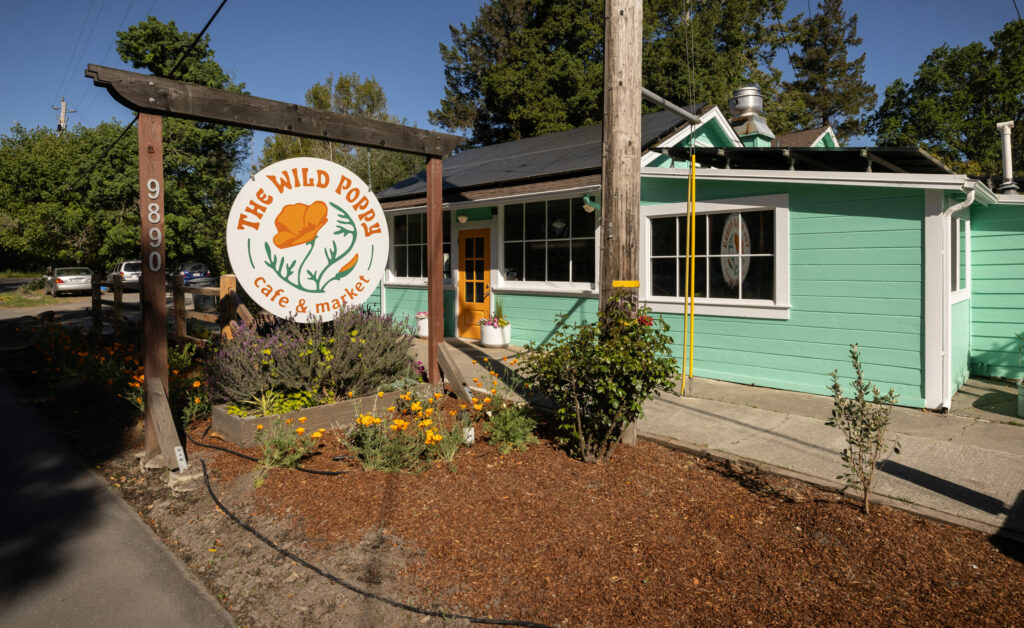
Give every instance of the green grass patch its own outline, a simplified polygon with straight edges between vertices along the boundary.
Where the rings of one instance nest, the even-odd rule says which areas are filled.
[[[14,308],[31,307],[52,305],[58,303],[58,298],[44,295],[43,296],[42,292],[26,294],[20,291],[14,291],[7,293],[0,293],[0,308]]]
[[[7,270],[0,270],[0,278],[35,278],[40,277],[45,274],[42,272],[32,272],[28,271],[5,269]]]

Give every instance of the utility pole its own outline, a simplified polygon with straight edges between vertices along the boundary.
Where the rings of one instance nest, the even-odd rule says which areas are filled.
[[[638,246],[640,190],[641,84],[642,28],[642,0],[605,0],[605,44],[601,227],[602,231],[600,306],[605,307],[615,290],[627,290],[635,307],[638,291]]]
[[[68,110],[67,105],[63,96],[61,99],[61,104],[59,108],[55,106],[51,106],[51,108],[60,112],[58,116],[58,124],[57,126],[58,134],[63,134],[67,129],[67,121],[69,114],[77,112],[77,110]]]
[[[615,292],[625,292],[627,301],[618,305],[632,309],[635,316],[638,303],[638,255],[640,183],[642,28],[642,0],[605,0],[605,45],[602,171],[602,207],[601,224],[602,236],[600,302],[601,309],[608,307],[610,298]],[[636,425],[631,423],[622,432],[622,444],[636,445]]]

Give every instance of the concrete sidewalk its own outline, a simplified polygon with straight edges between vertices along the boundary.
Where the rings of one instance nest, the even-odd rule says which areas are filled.
[[[882,503],[991,534],[1002,533],[1024,540],[1024,429],[1006,413],[1010,388],[997,382],[970,381],[957,397],[949,414],[897,407],[893,409],[889,434],[900,442],[902,454],[890,456],[878,469],[872,490]],[[695,453],[750,463],[773,472],[829,487],[844,486],[837,478],[844,470],[840,455],[845,443],[840,430],[824,425],[833,408],[830,396],[796,393],[697,378],[691,390],[696,395],[683,397],[668,393],[647,403],[645,419],[638,426],[641,437]],[[474,342],[447,339],[466,378],[483,377],[490,365],[508,368],[499,358],[516,354],[522,348],[487,349]],[[417,340],[416,351],[426,355],[426,341]],[[486,365],[482,361],[484,356],[493,361]]]
[[[234,626],[232,618],[118,495],[112,492],[100,477],[70,461],[41,423],[34,411],[19,402],[7,382],[0,380],[0,423],[9,443],[0,456],[0,500],[5,514],[0,519],[0,626]]]

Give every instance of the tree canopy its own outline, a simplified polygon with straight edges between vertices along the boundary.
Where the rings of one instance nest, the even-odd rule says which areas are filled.
[[[944,161],[953,170],[972,176],[1000,181],[1002,171],[1001,144],[995,124],[1012,119],[1019,130],[1024,122],[1024,38],[1024,21],[1015,19],[990,37],[991,47],[977,41],[960,47],[941,46],[933,50],[918,68],[912,84],[898,79],[886,88],[883,102],[872,119],[872,129],[882,146],[922,146]],[[1018,174],[1024,166],[1024,132],[1014,132],[1012,151]]]
[[[383,190],[423,169],[426,160],[422,157],[398,152],[337,143],[287,135],[277,134],[266,139],[259,161],[260,168],[284,159],[301,156],[317,157],[335,162],[347,168],[365,181],[374,190]],[[387,100],[382,86],[372,77],[364,79],[354,72],[336,77],[330,76],[322,82],[315,83],[305,94],[306,105],[317,109],[399,124],[405,124],[404,120],[389,113]]]
[[[862,134],[867,130],[870,112],[878,101],[874,86],[863,80],[865,53],[852,60],[848,59],[850,48],[861,45],[862,40],[857,34],[857,15],[847,18],[842,6],[842,0],[821,0],[817,6],[818,11],[794,24],[794,38],[801,51],[790,59],[795,78],[785,88],[803,102],[806,113],[810,115],[809,126],[832,125],[839,140]]]
[[[492,0],[482,6],[473,24],[450,27],[451,45],[439,44],[445,68],[445,95],[438,108],[429,113],[431,122],[452,132],[469,132],[469,145],[489,144],[595,124],[602,119],[604,0]],[[780,21],[786,0],[644,0],[644,86],[678,103],[705,102],[726,107],[732,90],[750,82],[759,83],[766,95],[766,117],[784,127],[791,125],[786,99],[775,98],[781,74],[770,64],[788,35]]]

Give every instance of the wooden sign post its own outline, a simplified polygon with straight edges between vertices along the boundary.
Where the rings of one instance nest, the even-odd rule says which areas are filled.
[[[167,315],[165,281],[164,197],[162,117],[141,112],[138,122],[141,242],[142,254],[142,271],[140,293],[140,307],[143,330],[143,362],[145,378],[161,382],[165,398],[168,392],[167,335]],[[158,456],[161,452],[152,409],[147,402],[145,412],[145,450],[147,459]],[[169,460],[174,452],[164,452]]]

